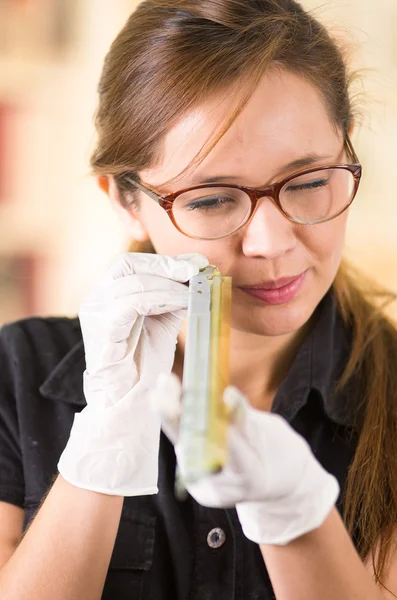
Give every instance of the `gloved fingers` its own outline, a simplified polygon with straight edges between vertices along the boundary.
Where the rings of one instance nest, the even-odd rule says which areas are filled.
[[[182,410],[181,399],[182,390],[179,378],[173,373],[161,373],[158,378],[155,386],[151,392],[150,398],[152,409],[156,411],[160,416],[163,431],[175,447],[178,441],[180,419]]]
[[[117,327],[131,326],[135,321],[138,315],[148,316],[151,315],[159,315],[187,308],[188,302],[188,295],[187,291],[183,292],[175,291],[166,291],[164,292],[155,291],[151,292],[145,292],[116,299],[106,304],[100,303],[84,303],[79,310],[79,315],[80,319],[87,322],[87,326],[91,322],[97,327],[107,323],[106,329]]]
[[[200,254],[187,254],[174,257],[163,255],[144,253],[127,253],[120,254],[110,267],[104,277],[104,281],[109,281],[124,277],[133,274],[148,274],[155,275],[181,282],[187,281],[193,276],[199,273],[199,269],[208,265],[208,259]]]
[[[188,292],[182,293],[178,291],[169,291],[164,293],[156,292],[145,292],[142,294],[135,296],[133,300],[134,307],[138,314],[146,316],[155,315],[160,315],[176,311],[182,309],[186,309],[188,305]]]
[[[277,440],[292,436],[297,437],[296,433],[283,417],[277,414],[262,410],[253,407],[239,389],[233,386],[228,386],[224,391],[224,401],[230,416],[230,420],[248,440],[256,439],[264,441],[264,435],[270,444],[277,444]]]
[[[187,484],[187,489],[189,493],[197,502],[203,506],[214,508],[233,508],[240,500],[246,496],[246,490],[244,478],[235,478],[229,477],[222,472],[211,475],[205,475],[196,482]]]
[[[222,508],[233,507],[239,502],[257,497],[256,482],[262,479],[261,466],[245,440],[233,424],[228,428],[227,461],[220,472],[204,475],[197,480],[186,484],[187,490],[201,505],[216,508]],[[183,459],[177,446],[176,451],[182,475],[183,477],[184,469]]]
[[[139,316],[161,315],[166,313],[177,312],[179,317],[183,314],[178,311],[186,310],[188,302],[188,293],[182,294],[178,292],[167,292],[162,295],[158,292],[145,292],[145,293],[115,300],[107,306],[98,306],[86,304],[82,305],[79,312],[82,330],[84,339],[93,334],[97,339],[101,331],[105,332],[108,340],[114,342],[119,342],[127,339],[135,322]]]
[[[225,403],[228,413],[230,421],[237,425],[241,425],[245,422],[247,413],[250,407],[249,403],[247,399],[237,387],[230,385],[225,388],[223,395],[223,399]]]
[[[162,293],[173,292],[188,295],[188,289],[185,284],[156,275],[147,274],[132,275],[128,275],[112,281],[107,280],[100,285],[88,299],[87,303],[99,302],[103,303],[112,301],[120,298],[138,295],[147,292],[157,292]]]

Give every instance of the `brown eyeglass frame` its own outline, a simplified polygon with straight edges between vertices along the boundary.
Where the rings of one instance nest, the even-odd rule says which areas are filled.
[[[149,196],[166,211],[171,221],[178,231],[184,235],[192,239],[209,240],[221,239],[235,233],[250,221],[255,211],[259,199],[266,196],[270,198],[279,210],[289,221],[303,225],[320,224],[331,220],[337,217],[345,211],[352,203],[357,193],[362,174],[362,167],[355,152],[350,139],[346,134],[344,147],[350,155],[352,159],[352,164],[336,164],[316,167],[314,168],[301,170],[276,183],[272,184],[265,188],[254,188],[225,183],[225,184],[214,183],[210,184],[201,184],[183,189],[163,196],[132,178],[125,178],[126,182],[131,184]],[[173,204],[177,197],[186,192],[204,188],[219,188],[226,187],[241,190],[248,194],[251,201],[251,210],[246,220],[234,230],[227,234],[214,238],[206,238],[189,235],[180,228],[176,222],[172,210]],[[290,215],[282,208],[279,198],[280,191],[288,182],[300,176],[307,174],[332,169],[342,169],[347,170],[352,173],[355,183],[354,190],[350,201],[335,214],[329,217],[313,221],[304,221]]]

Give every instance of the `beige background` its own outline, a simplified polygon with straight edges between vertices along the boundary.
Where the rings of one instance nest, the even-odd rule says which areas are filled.
[[[75,314],[82,298],[115,255],[127,248],[128,241],[105,197],[88,174],[88,161],[94,134],[92,119],[96,104],[96,85],[104,56],[111,41],[137,3],[130,0],[84,0],[70,4],[74,22],[72,42],[62,54],[50,52],[43,42],[46,25],[45,18],[38,19],[35,30],[30,26],[26,36],[26,24],[32,22],[29,12],[41,4],[46,15],[46,0],[37,0],[24,13],[0,14],[0,22],[8,18],[6,30],[0,30],[0,103],[9,102],[18,106],[18,116],[10,119],[7,126],[12,133],[8,165],[11,183],[8,196],[0,201],[0,255],[34,253],[41,256],[37,275],[34,313],[40,314]],[[365,97],[361,102],[363,123],[353,136],[353,142],[365,169],[360,193],[351,210],[346,252],[355,262],[378,280],[397,290],[397,196],[396,192],[397,86],[397,0],[352,0],[320,2],[313,0],[303,0],[303,6],[316,9],[316,14],[352,45],[352,59],[357,67],[365,69]],[[0,323],[24,316],[14,301],[5,301],[4,295],[0,311]]]

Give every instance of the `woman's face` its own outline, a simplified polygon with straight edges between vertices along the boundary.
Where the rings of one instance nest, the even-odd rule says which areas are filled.
[[[269,198],[260,199],[252,220],[236,233],[226,238],[213,241],[194,240],[186,237],[175,228],[164,210],[145,194],[140,193],[141,206],[137,216],[158,253],[170,255],[197,252],[204,255],[226,275],[233,277],[233,328],[256,334],[274,336],[293,333],[305,324],[332,283],[340,263],[344,240],[347,212],[326,223],[313,225],[302,225],[289,222],[279,211]],[[165,188],[162,184],[178,175],[192,160],[213,132],[230,101],[223,96],[215,97],[182,117],[166,136],[161,159],[157,166],[140,172],[141,181],[164,194],[194,185],[209,177],[222,177],[222,182],[261,188],[292,174],[298,170],[285,167],[290,163],[309,156],[317,159],[309,167],[344,162],[343,141],[328,117],[324,104],[317,90],[303,78],[284,71],[271,70],[265,76],[241,114],[228,131],[202,163],[175,184]],[[300,275],[304,273],[303,281],[296,293],[275,304],[252,296],[238,288]]]

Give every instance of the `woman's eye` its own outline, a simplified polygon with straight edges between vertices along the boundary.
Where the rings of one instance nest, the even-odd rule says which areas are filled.
[[[227,204],[234,203],[236,199],[229,197],[222,197],[216,196],[194,200],[186,204],[184,208],[189,211],[198,210],[207,210],[218,209],[222,207]]]
[[[289,185],[286,189],[286,191],[291,192],[309,191],[327,186],[329,179],[320,179],[322,180],[317,180],[309,182],[302,183]]]

